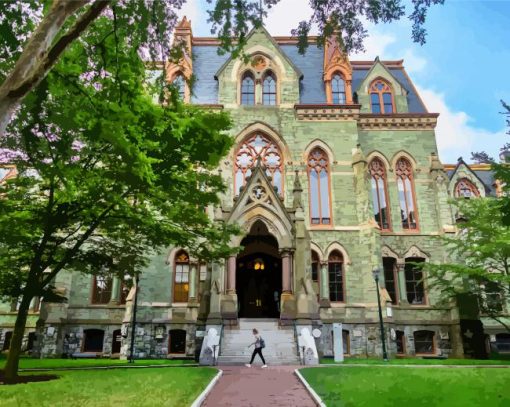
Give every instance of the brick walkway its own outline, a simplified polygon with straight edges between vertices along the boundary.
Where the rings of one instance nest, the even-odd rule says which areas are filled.
[[[258,365],[250,368],[238,366],[221,366],[220,369],[224,371],[222,376],[202,405],[206,407],[232,406],[239,407],[278,407],[282,406],[303,407],[314,407],[315,403],[293,372],[299,366],[270,366],[264,370]]]

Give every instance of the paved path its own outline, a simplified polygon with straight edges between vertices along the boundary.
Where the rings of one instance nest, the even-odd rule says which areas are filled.
[[[303,407],[315,407],[316,405],[293,371],[300,366],[270,366],[264,370],[258,365],[250,368],[243,366],[219,366],[223,371],[223,375],[208,396],[202,406],[207,407],[227,407],[231,406],[240,407],[278,407],[282,406]]]

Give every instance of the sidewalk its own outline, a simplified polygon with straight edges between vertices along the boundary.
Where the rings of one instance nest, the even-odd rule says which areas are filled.
[[[270,366],[264,370],[259,365],[250,368],[243,366],[230,366],[220,367],[223,371],[223,375],[208,396],[202,406],[207,407],[231,406],[240,407],[276,407],[285,406],[314,407],[315,403],[294,374],[294,370],[301,366]]]

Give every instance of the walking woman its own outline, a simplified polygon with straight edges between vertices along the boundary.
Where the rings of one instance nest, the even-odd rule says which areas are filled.
[[[263,363],[263,364],[262,368],[267,368],[264,358],[262,354],[262,350],[265,346],[264,340],[263,340],[258,332],[258,330],[254,328],[253,330],[253,334],[255,337],[255,342],[254,342],[248,346],[248,348],[252,346],[253,345],[255,346],[251,359],[250,363],[246,364],[244,365],[250,368],[257,353],[260,357]]]

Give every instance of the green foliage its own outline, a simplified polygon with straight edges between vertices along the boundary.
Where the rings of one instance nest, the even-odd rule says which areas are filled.
[[[449,264],[426,264],[431,287],[435,287],[440,290],[445,300],[449,300],[458,296],[468,294],[478,302],[479,311],[493,318],[498,318],[503,312],[501,302],[508,293],[510,282],[510,228],[503,223],[503,216],[500,209],[502,198],[487,198],[460,200],[453,202],[457,214],[463,221],[458,223],[459,233],[455,236],[442,238],[454,262]]]
[[[327,38],[336,33],[340,44],[344,46],[346,52],[356,52],[364,50],[363,43],[368,34],[365,27],[366,21],[374,23],[389,23],[400,20],[405,14],[405,2],[401,0],[309,0],[313,15],[307,20],[301,21],[292,34],[298,37],[298,46],[301,53],[305,53],[308,43],[308,36],[312,27],[317,25],[319,33],[317,41],[318,45],[324,45]],[[277,4],[280,0],[215,0],[213,9],[209,13],[213,33],[217,34],[221,42],[221,53],[232,52],[235,57],[241,55],[246,42],[247,34],[252,27],[260,27],[263,17],[267,15],[267,10]],[[413,24],[412,31],[412,38],[416,42],[424,45],[426,38],[426,31],[424,27],[427,11],[431,5],[443,4],[445,0],[414,0],[412,12],[408,15]],[[210,4],[214,0],[207,0]]]
[[[0,296],[34,295],[49,296],[52,291],[50,282],[61,269],[97,274],[137,274],[142,270],[150,255],[172,244],[188,247],[196,256],[205,260],[225,256],[231,252],[228,241],[235,228],[221,223],[212,223],[204,209],[219,203],[217,194],[224,189],[221,178],[212,171],[230,148],[232,140],[225,132],[230,126],[230,118],[224,113],[214,113],[183,104],[174,97],[163,105],[154,104],[147,90],[145,63],[138,57],[137,48],[128,44],[130,25],[124,22],[111,31],[111,20],[103,16],[94,22],[90,31],[72,44],[52,71],[26,99],[1,146],[22,153],[16,161],[18,176],[0,187]],[[165,95],[170,89],[159,89]]]

